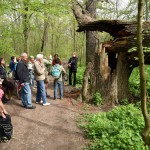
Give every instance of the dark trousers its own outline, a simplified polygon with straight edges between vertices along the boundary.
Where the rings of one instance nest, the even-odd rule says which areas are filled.
[[[75,86],[76,84],[76,71],[69,70],[69,85],[72,85],[72,73],[74,77],[73,85]]]

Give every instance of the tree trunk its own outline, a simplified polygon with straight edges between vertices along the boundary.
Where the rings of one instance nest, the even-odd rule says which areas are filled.
[[[29,56],[29,47],[28,43],[29,29],[29,16],[28,11],[29,7],[28,9],[28,3],[27,2],[23,2],[25,13],[24,11],[23,18],[23,24],[24,30],[23,28],[24,40],[24,50],[27,54],[28,53]]]
[[[126,52],[122,52],[118,54],[116,70],[117,70],[117,84],[118,100],[123,100],[121,99],[127,98],[131,100],[132,97],[129,91],[129,79],[131,74],[133,70],[134,69],[130,67],[130,63],[126,60]]]
[[[92,99],[94,93],[96,92],[100,92],[102,96],[105,101],[105,103],[113,104],[117,104],[123,99],[127,98],[131,100],[132,97],[129,91],[129,78],[133,68],[131,68],[129,63],[126,59],[126,53],[120,53],[116,55],[115,53],[106,53],[105,49],[101,45],[98,51],[96,51],[95,55],[94,62],[88,64],[84,75],[82,95],[83,101],[87,101],[87,102]],[[91,76],[91,82],[89,85],[88,81],[88,77]],[[121,79],[123,78],[124,80]]]
[[[150,5],[149,0],[145,0],[145,8],[146,6],[145,13],[145,20],[148,21],[149,17],[149,11]]]
[[[92,52],[95,52],[96,47],[97,43],[97,41],[95,37],[96,35],[97,37],[97,33],[95,32],[90,31],[86,31],[86,64],[88,64],[88,63],[93,61],[94,57],[94,53]],[[86,9],[90,14],[93,18],[96,18],[96,10],[97,0],[88,0],[86,4]]]
[[[76,43],[76,29],[75,18],[73,21],[73,43],[74,41],[73,45],[75,46],[73,46],[74,48],[75,53],[77,49],[76,46],[77,48]]]
[[[48,30],[47,32],[48,26],[48,21],[45,21],[44,19],[44,28],[43,35],[41,48],[41,52],[45,51],[44,50],[44,46],[46,51],[47,43],[48,45],[47,40],[48,36],[47,38],[48,34],[47,36],[48,32],[47,34]]]
[[[146,144],[149,144],[149,140],[150,124],[150,119],[147,108],[147,104],[146,89],[146,77],[145,73],[144,58],[144,54],[143,50],[142,41],[143,35],[142,37],[143,28],[143,24],[142,19],[143,21],[144,4],[144,0],[139,0],[138,5],[138,19],[137,36],[137,46],[139,58],[139,65],[140,77],[140,81],[141,97],[141,106],[143,117],[144,117],[145,125],[143,132],[143,138]]]

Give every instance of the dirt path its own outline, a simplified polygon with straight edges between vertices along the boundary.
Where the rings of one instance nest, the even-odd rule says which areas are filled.
[[[37,108],[34,110],[28,110],[21,107],[20,106],[21,102],[20,101],[15,99],[10,102],[6,105],[5,106],[8,111],[11,115],[12,117],[12,121],[14,128],[14,132],[13,139],[11,140],[7,143],[0,143],[0,150],[80,150],[84,148],[86,143],[85,138],[84,140],[84,135],[81,130],[77,127],[76,119],[82,111],[77,108],[77,106],[73,106],[70,101],[71,100],[66,98],[62,101],[58,100],[56,101],[48,99],[50,100],[48,100],[51,104],[50,106],[44,107],[41,105],[35,104],[35,95],[33,98],[33,103]],[[53,91],[49,88],[49,92],[52,96]],[[51,85],[52,87],[52,83],[51,81]]]

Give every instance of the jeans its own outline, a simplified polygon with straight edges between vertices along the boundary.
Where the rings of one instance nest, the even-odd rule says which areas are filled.
[[[34,86],[34,81],[35,77],[32,71],[29,72],[30,78],[30,87],[33,88]]]
[[[48,103],[47,102],[46,94],[45,87],[44,80],[39,80],[41,81],[37,81],[37,91],[36,98],[36,102],[40,102],[41,100],[42,97],[43,103],[44,104]]]
[[[69,85],[72,85],[72,73],[74,76],[74,80],[73,84],[75,87],[76,83],[76,71],[69,70]]]
[[[24,86],[22,86],[21,93],[21,98],[23,106],[30,107],[32,106],[31,95],[31,90],[29,84],[30,83],[24,83]]]
[[[54,81],[54,99],[58,99],[57,98],[58,86],[60,90],[60,99],[64,98],[63,97],[63,82],[61,81],[56,81],[58,80]]]

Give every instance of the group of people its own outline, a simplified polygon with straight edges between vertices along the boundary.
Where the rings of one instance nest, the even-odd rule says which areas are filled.
[[[49,82],[49,75],[53,76],[54,82],[54,100],[58,100],[58,87],[60,91],[60,97],[59,97],[62,101],[63,97],[63,76],[66,75],[66,71],[63,66],[57,54],[54,55],[54,59],[52,61],[52,57],[50,54],[49,59],[45,58],[42,53],[38,54],[37,55],[35,60],[33,56],[30,56],[28,61],[28,57],[27,53],[22,53],[20,57],[16,59],[16,57],[11,57],[11,60],[9,66],[10,70],[8,76],[7,75],[4,58],[0,58],[0,81],[4,79],[4,81],[0,82],[1,85],[6,81],[9,75],[9,79],[11,77],[19,81],[21,89],[21,95],[22,107],[28,109],[35,109],[36,107],[32,105],[32,98],[31,100],[32,94],[32,90],[36,89],[37,87],[36,98],[36,104],[41,104],[45,106],[51,105],[50,104],[47,99],[47,98],[51,96],[48,94],[47,90]],[[77,66],[78,58],[76,57],[76,53],[74,52],[72,56],[69,60],[67,66],[68,64],[69,72],[69,85],[71,85],[75,86],[76,84],[76,80]],[[7,113],[3,105],[3,97],[5,97],[5,92],[3,92],[4,90],[2,85],[0,89],[0,115],[4,117]],[[73,79],[73,85],[72,82],[72,75],[74,76]],[[36,87],[35,85],[35,80],[36,82]]]

